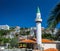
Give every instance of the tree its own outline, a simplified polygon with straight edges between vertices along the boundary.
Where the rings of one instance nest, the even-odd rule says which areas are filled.
[[[29,29],[25,27],[26,28],[20,28],[20,35],[24,35],[22,36],[26,35],[29,35],[30,33],[31,32],[27,30]]]
[[[56,34],[55,33],[56,39],[60,41],[60,28]]]
[[[19,38],[15,37],[13,38],[12,38],[10,42],[10,45],[13,49],[14,47],[18,48],[18,39]]]
[[[49,39],[53,36],[50,34],[42,34],[42,38],[46,38]]]
[[[0,37],[1,37],[10,33],[10,30],[0,30]]]
[[[51,28],[55,28],[56,26],[60,21],[60,3],[58,3],[55,8],[51,11],[51,13],[47,22],[48,22],[48,28],[50,29]]]

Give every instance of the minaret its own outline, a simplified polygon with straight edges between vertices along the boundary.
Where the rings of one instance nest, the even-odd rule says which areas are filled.
[[[41,18],[41,14],[38,6],[37,10],[36,21],[35,19],[36,23],[36,32],[37,42],[37,46],[38,44],[40,48],[42,44],[42,37],[41,26],[42,19]]]

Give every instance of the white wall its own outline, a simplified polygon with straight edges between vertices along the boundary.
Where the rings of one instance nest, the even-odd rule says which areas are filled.
[[[49,48],[55,48],[56,50],[56,44],[52,43],[54,44],[50,43],[43,43],[42,46],[44,49],[45,50]]]

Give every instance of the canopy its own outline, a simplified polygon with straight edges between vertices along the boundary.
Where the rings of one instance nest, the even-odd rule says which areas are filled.
[[[35,41],[28,39],[26,39],[19,42],[23,43],[37,43]]]

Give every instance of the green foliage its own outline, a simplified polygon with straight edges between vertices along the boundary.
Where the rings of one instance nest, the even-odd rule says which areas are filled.
[[[42,38],[51,39],[55,40],[54,39],[54,35],[53,37],[51,34],[42,34]]]
[[[11,30],[15,29],[15,27],[10,27],[10,31]]]
[[[26,31],[28,32],[21,33],[19,34],[23,36],[31,34],[30,33],[30,31]]]
[[[9,30],[0,30],[0,36],[8,35],[7,34],[11,31]]]
[[[9,48],[18,47],[18,44],[17,33],[14,38],[10,39],[11,38],[6,38],[6,35],[10,34],[11,31],[14,31],[14,27],[12,28],[11,26],[10,30],[0,30],[0,44],[4,44],[3,45],[7,43],[11,43],[10,44]]]
[[[50,39],[55,40],[56,40],[57,37],[52,35],[53,34],[42,34],[42,38]]]
[[[8,43],[9,43],[11,39],[9,38],[1,37],[0,39],[0,43],[1,45],[3,41],[3,44]]]
[[[48,22],[48,29],[53,28],[57,27],[56,26],[60,21],[60,4],[59,2],[56,6],[51,12],[47,22]]]
[[[25,27],[26,28],[20,28],[20,35],[25,36],[25,35],[29,35],[30,33],[31,32],[27,30],[29,29]]]
[[[42,34],[42,38],[48,38],[48,39],[52,37],[52,35],[50,34]]]
[[[11,48],[18,47],[18,39],[15,37],[11,39],[10,44],[10,46],[13,47]]]
[[[55,33],[56,39],[60,41],[60,28],[56,34]]]

